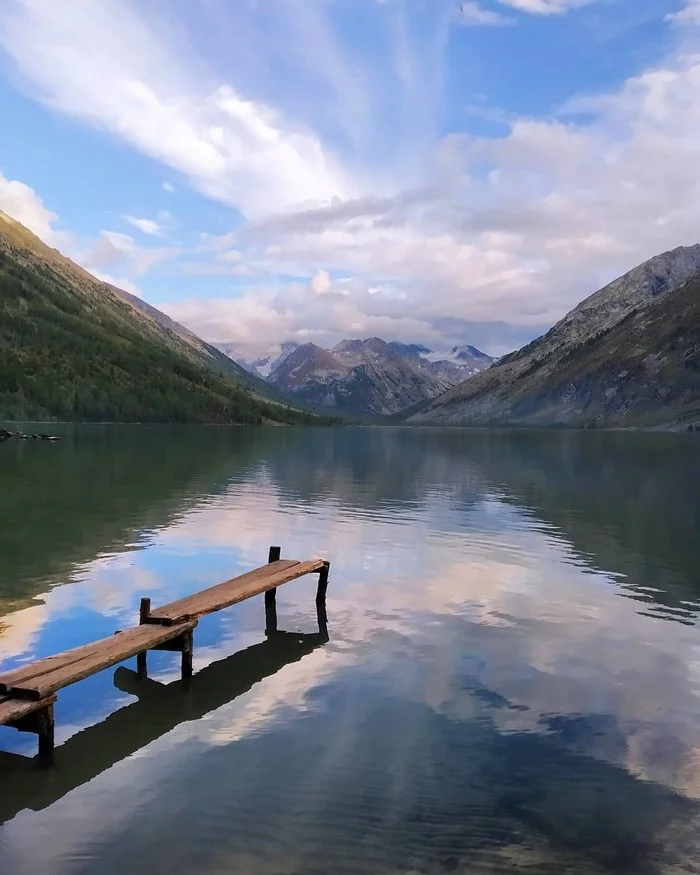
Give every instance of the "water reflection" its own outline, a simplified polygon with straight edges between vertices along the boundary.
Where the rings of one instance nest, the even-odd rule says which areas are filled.
[[[441,523],[449,525],[448,510],[459,515],[489,494],[514,503],[566,538],[581,561],[624,578],[642,599],[667,605],[681,619],[698,614],[700,594],[693,549],[700,525],[700,453],[693,435],[433,431],[405,429],[253,430],[94,427],[69,431],[63,442],[50,448],[26,444],[3,445],[0,451],[0,594],[5,612],[70,576],[71,569],[98,554],[147,546],[152,537],[204,500],[211,502],[235,485],[262,478],[291,511],[303,506],[313,513],[317,503],[332,500],[341,514],[386,519],[393,514],[409,522],[437,498],[443,502]]]
[[[226,484],[230,470],[245,466],[256,451],[250,444],[227,441],[224,432],[208,435],[201,430],[91,426],[80,429],[57,426],[55,430],[62,433],[62,442],[49,446],[43,454],[25,442],[3,444],[0,458],[0,613],[26,606],[32,598],[68,578],[76,565],[93,560],[97,554],[133,549],[147,544],[148,534],[166,525],[205,495],[213,495]]]
[[[119,442],[89,444],[135,491],[134,509],[105,500],[105,528],[94,527],[76,510],[72,532],[89,531],[82,553],[69,544],[70,525],[32,558],[33,526],[15,526],[13,537],[24,544],[14,565],[7,533],[0,586],[16,600],[45,593],[43,604],[6,614],[0,649],[12,664],[97,637],[134,618],[140,595],[167,594],[167,601],[261,563],[272,541],[297,558],[323,554],[334,562],[329,602],[334,637],[321,649],[323,632],[280,639],[279,648],[312,647],[297,662],[254,649],[279,668],[250,687],[245,660],[223,670],[189,713],[176,685],[146,684],[137,703],[121,709],[133,691],[131,674],[118,672],[118,688],[101,682],[63,699],[66,751],[89,750],[82,773],[79,754],[72,752],[53,794],[38,812],[8,800],[2,847],[11,873],[156,872],[159,866],[203,873],[412,872],[697,872],[700,783],[700,644],[696,542],[700,527],[700,475],[697,436],[508,433],[354,429],[327,431],[210,429],[173,435],[124,430]],[[256,640],[263,603],[255,601],[202,624],[197,632],[195,685],[226,654]],[[306,626],[314,589],[300,583],[280,590],[280,625],[287,630]],[[89,470],[77,446],[64,462],[76,482]],[[132,481],[126,464],[110,456],[140,459]],[[91,500],[116,486],[107,476]],[[171,668],[164,662],[155,677],[167,683]],[[38,849],[35,835],[50,837],[50,844]],[[42,477],[62,481],[41,463]]]

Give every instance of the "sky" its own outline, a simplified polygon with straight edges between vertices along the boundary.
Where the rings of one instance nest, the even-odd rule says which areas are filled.
[[[437,350],[468,341],[497,356],[534,338],[603,284],[660,251],[700,242],[700,0],[351,0],[1,0],[0,16],[0,208],[103,279],[143,297],[211,342],[235,342],[255,350],[286,340],[330,345],[343,338],[374,336],[425,344]]]

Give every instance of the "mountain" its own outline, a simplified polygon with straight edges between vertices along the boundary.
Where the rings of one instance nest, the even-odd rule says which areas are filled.
[[[222,344],[219,348],[252,373],[263,377],[278,390],[318,409],[327,407],[361,416],[389,415],[432,398],[491,364],[493,359],[471,346],[457,347],[443,354],[437,354],[424,345],[390,342],[375,337],[362,340],[344,340],[330,350],[311,343],[300,345],[290,341],[261,351],[238,344]]]
[[[295,422],[312,420],[308,414],[267,397],[268,387],[245,372],[228,357],[138,298],[99,280],[43,242],[15,220],[0,211],[0,417],[12,420],[66,419],[71,420],[254,423],[265,421]]]
[[[300,345],[294,342],[286,342],[281,344],[274,345],[261,352],[241,344],[229,343],[219,344],[218,348],[247,371],[262,379],[267,379],[272,371]]]
[[[425,406],[409,418],[411,422],[478,425],[571,425],[575,426],[678,425],[700,420],[700,245],[677,248],[649,260],[586,299],[543,336]]]
[[[388,345],[398,353],[407,357],[438,379],[450,385],[454,385],[493,365],[494,359],[471,345],[456,346],[444,352],[436,352],[422,345],[408,345],[397,343],[393,343]]]
[[[275,386],[307,402],[362,416],[390,415],[417,402],[440,394],[451,384],[432,375],[408,356],[400,354],[379,337],[365,340],[345,340],[329,351],[310,343],[298,347],[270,373],[269,380]]]

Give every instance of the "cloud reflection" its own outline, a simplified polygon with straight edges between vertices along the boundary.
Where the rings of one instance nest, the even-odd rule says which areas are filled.
[[[173,598],[263,562],[270,542],[280,543],[286,556],[327,555],[332,561],[329,612],[331,643],[252,688],[246,695],[198,720],[181,725],[140,752],[141,769],[124,762],[70,798],[129,792],[161,803],[180,778],[197,782],[196,771],[216,761],[222,769],[238,749],[250,750],[251,762],[272,744],[300,744],[298,733],[311,733],[322,757],[313,775],[303,776],[311,797],[333,793],[331,776],[365,753],[360,744],[373,744],[379,717],[392,722],[391,708],[405,716],[383,778],[392,782],[399,812],[402,782],[412,786],[411,760],[419,746],[437,744],[431,733],[465,733],[466,755],[489,760],[501,750],[538,752],[553,768],[570,768],[582,758],[601,780],[638,781],[700,799],[699,631],[696,626],[665,622],[647,615],[646,605],[628,598],[631,582],[616,561],[601,569],[600,555],[581,550],[581,525],[571,538],[543,512],[541,502],[525,503],[522,484],[502,476],[510,472],[512,444],[475,451],[431,436],[368,436],[363,463],[343,437],[327,459],[297,454],[296,465],[286,462],[293,436],[279,437],[284,454],[270,453],[152,535],[149,548],[83,567],[80,583],[50,591],[44,605],[10,617],[17,631],[3,637],[5,652],[27,654],[41,648],[48,629],[70,630],[76,604],[115,622],[128,619],[144,590]],[[259,638],[263,623],[261,600],[253,600],[199,627],[195,652],[199,667]],[[299,581],[279,591],[280,626],[304,629],[311,622],[314,581]],[[71,829],[61,822],[66,860],[94,841],[110,844],[97,814]],[[51,811],[15,819],[10,832],[20,844],[29,825],[57,823]],[[507,818],[526,816],[510,790]],[[177,759],[176,771],[163,783],[157,768]],[[570,500],[570,516],[578,523],[587,504]],[[599,538],[619,537],[601,517]],[[532,456],[523,457],[532,485]],[[103,714],[111,701],[106,695],[97,710]],[[202,799],[215,789],[201,786]],[[117,841],[121,827],[108,830]],[[167,664],[158,677],[169,678]]]

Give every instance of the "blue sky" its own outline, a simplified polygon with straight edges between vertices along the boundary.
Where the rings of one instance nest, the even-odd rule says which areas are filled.
[[[442,347],[469,341],[497,355],[532,338],[604,282],[659,251],[700,240],[700,54],[700,0],[308,0],[4,0],[0,7],[0,207],[96,274],[141,295],[210,340],[263,346],[288,339],[332,343],[343,337],[376,335]]]

